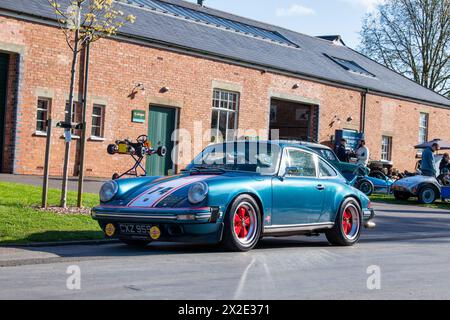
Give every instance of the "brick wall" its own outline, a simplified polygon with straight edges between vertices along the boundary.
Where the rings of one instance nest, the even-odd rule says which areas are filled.
[[[92,105],[98,103],[106,105],[105,132],[105,141],[88,141],[86,149],[86,175],[109,177],[114,172],[124,170],[133,163],[128,157],[106,155],[106,146],[118,138],[133,138],[148,132],[147,124],[131,123],[131,111],[137,109],[149,111],[149,104],[169,105],[179,108],[179,127],[193,133],[195,122],[200,120],[204,129],[210,128],[213,82],[226,83],[240,88],[239,129],[268,129],[271,97],[307,102],[319,106],[319,142],[329,143],[336,129],[359,129],[361,96],[359,92],[228,64],[134,44],[107,39],[92,44],[89,85],[87,120],[90,133]],[[64,120],[65,104],[68,98],[71,56],[61,32],[55,28],[35,23],[0,17],[0,41],[25,46],[25,52],[21,58],[19,104],[20,127],[16,134],[18,142],[16,156],[15,172],[21,174],[42,174],[44,156],[45,138],[35,136],[36,104],[38,96],[52,98],[51,116],[55,120]],[[367,100],[367,139],[374,158],[379,159],[381,148],[381,134],[393,133],[394,139],[393,159],[397,168],[412,170],[415,162],[413,146],[418,140],[419,113],[422,109],[430,113],[430,138],[439,137],[450,140],[449,126],[450,122],[450,111],[398,100],[369,95]],[[55,128],[52,136],[51,175],[61,175],[64,150],[63,130]],[[138,92],[133,98],[130,94],[136,83],[144,83],[145,94]],[[70,172],[74,173],[74,161],[79,141],[75,141],[72,147]],[[189,160],[198,150],[181,150],[181,158]],[[77,75],[76,90],[76,100],[81,101],[80,79]],[[160,92],[161,87],[170,87],[167,93]],[[202,145],[208,145],[207,136]],[[292,88],[294,84],[300,84],[297,89]],[[350,122],[345,121],[350,117],[354,119]],[[10,142],[7,148],[14,148]],[[9,101],[9,111],[13,102]]]

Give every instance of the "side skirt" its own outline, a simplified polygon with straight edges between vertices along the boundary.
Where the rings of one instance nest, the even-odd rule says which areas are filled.
[[[316,232],[322,230],[326,230],[331,229],[334,225],[334,223],[329,222],[325,223],[306,224],[292,225],[282,225],[268,226],[264,227],[263,236],[279,236],[298,235],[307,234],[312,232]]]

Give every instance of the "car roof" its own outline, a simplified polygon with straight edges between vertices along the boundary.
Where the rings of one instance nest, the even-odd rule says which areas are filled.
[[[277,145],[283,148],[286,147],[294,147],[309,151],[314,151],[314,149],[332,149],[327,146],[319,144],[301,141],[289,140],[239,140],[235,141],[232,141],[220,143],[217,143],[209,145],[210,146],[219,145],[229,143],[237,143],[235,144],[244,143],[263,143]]]

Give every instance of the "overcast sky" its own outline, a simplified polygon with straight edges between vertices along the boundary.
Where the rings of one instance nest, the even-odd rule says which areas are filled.
[[[337,34],[341,35],[346,43],[349,47],[356,48],[359,43],[359,32],[364,15],[375,7],[381,0],[205,0],[205,5],[212,8],[218,9],[261,21],[280,26],[303,33],[314,36],[321,35],[333,35]],[[197,2],[197,0],[188,0],[192,2]]]

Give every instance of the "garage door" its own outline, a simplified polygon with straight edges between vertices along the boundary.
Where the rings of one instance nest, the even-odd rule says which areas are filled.
[[[318,136],[318,128],[317,124],[318,116],[318,107],[316,106],[308,105],[287,101],[273,99],[271,102],[270,127],[271,130],[278,130],[279,134],[279,139],[286,140],[316,141]],[[275,136],[271,135],[272,140],[277,137]]]

